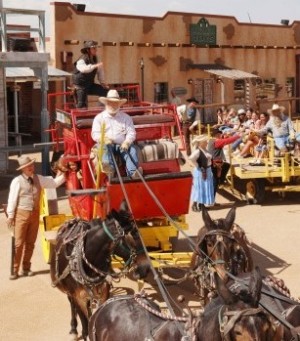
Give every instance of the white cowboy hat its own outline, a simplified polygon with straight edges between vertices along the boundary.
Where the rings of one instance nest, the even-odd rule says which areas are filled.
[[[209,139],[207,135],[199,135],[195,137],[194,137],[191,143],[192,143],[192,145],[198,144],[202,142],[207,141]]]
[[[107,96],[108,97],[100,97],[99,100],[102,103],[106,105],[109,102],[119,103],[120,106],[127,102],[127,99],[121,99],[117,91],[118,90],[112,89],[108,91]]]
[[[246,114],[245,109],[242,108],[238,110],[237,115],[239,115]]]
[[[19,167],[15,170],[20,170],[34,163],[35,161],[35,159],[31,159],[30,157],[26,156],[20,156],[18,159]]]
[[[271,113],[279,111],[281,112],[285,111],[285,107],[281,106],[280,106],[276,103],[274,103],[272,107],[272,108],[267,110],[269,114],[273,114]]]

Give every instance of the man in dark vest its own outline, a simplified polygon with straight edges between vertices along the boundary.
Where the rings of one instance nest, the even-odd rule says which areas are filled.
[[[103,63],[97,61],[97,48],[99,47],[97,42],[92,40],[84,41],[84,46],[81,50],[82,55],[80,57],[74,64],[73,79],[73,84],[75,87],[76,94],[77,108],[83,108],[87,107],[87,96],[90,95],[102,96],[106,96],[108,91],[108,87],[104,80]],[[97,75],[100,84],[94,82],[95,76]]]
[[[240,134],[236,133],[232,136],[228,137],[223,137],[222,131],[217,128],[213,128],[211,133],[212,137],[208,143],[208,151],[212,156],[212,170],[214,178],[214,190],[215,196],[219,186],[225,182],[226,178],[230,165],[226,160],[224,152],[223,147],[232,143],[240,138]]]

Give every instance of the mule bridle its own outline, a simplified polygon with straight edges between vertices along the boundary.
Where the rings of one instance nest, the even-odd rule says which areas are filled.
[[[219,330],[223,341],[230,341],[229,333],[233,328],[236,322],[241,318],[247,316],[253,316],[264,312],[264,311],[261,307],[255,308],[248,308],[241,310],[235,310],[231,311],[227,310],[225,305],[222,305],[219,310],[218,312]],[[266,314],[267,319],[271,324],[271,322]]]
[[[89,262],[86,256],[84,244],[86,235],[88,234],[89,230],[84,230],[81,228],[77,234],[72,236],[72,238],[69,237],[70,233],[68,233],[68,238],[63,240],[63,242],[56,255],[56,280],[52,282],[52,286],[56,286],[70,274],[79,283],[90,289],[92,289],[105,281],[110,284],[114,278],[118,278],[123,274],[113,274],[99,269]],[[125,237],[125,233],[118,221],[113,218],[114,223],[109,225],[104,221],[102,221],[103,230],[113,243],[109,256],[106,261],[110,263],[110,258],[113,254],[115,249],[124,238]],[[72,242],[73,248],[70,255],[65,255],[70,262],[59,276],[58,263],[58,259],[62,246]],[[94,277],[89,276],[84,269],[83,263],[97,275]],[[133,249],[130,249],[129,263],[132,263],[132,259],[134,258],[134,253]],[[84,226],[87,222],[81,222]],[[74,226],[72,226],[71,230],[74,230]],[[127,265],[126,261],[125,268]]]
[[[230,240],[240,248],[245,255],[243,248],[230,231],[223,230],[218,228],[207,232],[206,233],[203,240],[207,242],[206,238],[211,236],[215,236],[216,240],[213,246],[208,249],[208,254],[201,250],[200,246],[197,247],[198,258],[202,259],[202,264],[198,264],[198,268],[202,269],[201,270],[199,275],[199,271],[193,271],[193,276],[197,278],[200,285],[200,289],[206,289],[210,292],[209,296],[213,297],[215,288],[214,287],[214,280],[212,276],[212,273],[217,266],[222,264],[228,267],[234,268],[231,259],[227,262],[223,259],[219,259],[213,260],[212,257],[219,244],[221,244],[229,256],[231,253],[224,239],[226,238]],[[199,296],[205,297],[204,293],[201,291]],[[224,271],[228,272],[229,268]],[[207,279],[209,278],[209,284]],[[229,270],[232,271],[233,269]]]

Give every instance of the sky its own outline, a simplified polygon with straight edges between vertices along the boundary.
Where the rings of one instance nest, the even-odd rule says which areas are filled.
[[[300,0],[162,0],[82,0],[76,0],[76,3],[85,4],[86,6],[85,12],[97,12],[126,14],[162,17],[167,11],[207,14],[224,15],[236,17],[239,22],[275,24],[280,25],[281,19],[288,19],[290,24],[294,21],[300,21]],[[46,10],[46,35],[49,35],[50,30],[49,23],[49,12],[51,0],[0,0],[0,6],[7,8],[14,8]],[[11,16],[7,23],[24,24],[28,24],[23,16]],[[69,2],[67,1],[56,1],[59,2]]]

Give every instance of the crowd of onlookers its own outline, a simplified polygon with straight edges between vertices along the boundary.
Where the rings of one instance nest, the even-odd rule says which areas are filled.
[[[233,107],[228,109],[226,108],[219,108],[216,112],[216,124],[207,129],[201,122],[199,109],[196,107],[199,103],[195,97],[188,98],[185,105],[175,101],[176,95],[171,102],[176,105],[178,117],[181,122],[184,138],[185,138],[187,155],[189,160],[194,167],[193,176],[192,199],[193,203],[192,208],[193,211],[200,211],[203,205],[207,206],[215,204],[215,197],[218,187],[226,181],[226,175],[230,167],[229,160],[231,155],[234,160],[239,159],[249,158],[249,164],[253,166],[263,166],[266,158],[270,153],[268,140],[268,136],[272,136],[273,142],[273,146],[272,150],[276,157],[280,157],[289,151],[292,153],[295,145],[300,144],[300,133],[295,130],[292,120],[285,112],[285,108],[275,103],[266,112],[258,112],[251,108],[241,108],[237,110]]]

